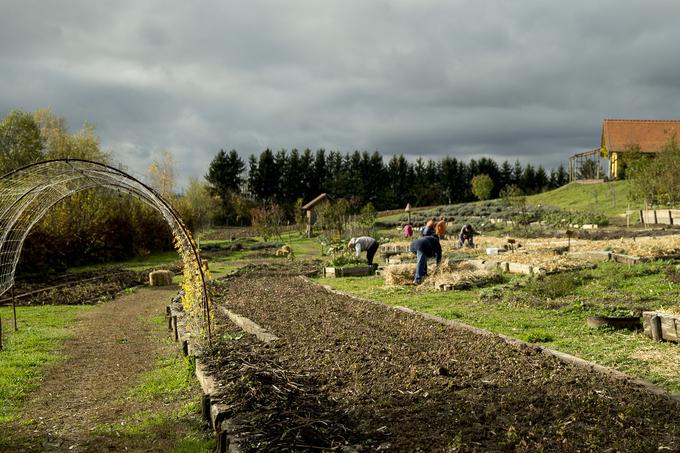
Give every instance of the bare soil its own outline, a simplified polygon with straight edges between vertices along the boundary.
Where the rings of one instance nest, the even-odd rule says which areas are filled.
[[[249,272],[222,281],[215,288],[217,302],[249,318],[279,337],[280,341],[268,346],[239,331],[225,319],[219,319],[219,339],[212,350],[209,366],[228,383],[222,397],[245,440],[246,451],[309,451],[350,447],[362,451],[680,451],[680,402],[669,397],[656,395],[639,386],[578,367],[525,346],[511,345],[494,336],[486,336],[447,326],[385,306],[331,293],[298,277],[260,274],[253,267]]]
[[[108,424],[123,426],[138,414],[148,410],[159,415],[170,414],[177,410],[182,401],[143,402],[127,397],[128,390],[139,382],[142,374],[152,368],[158,359],[172,357],[179,353],[177,345],[168,341],[169,335],[166,328],[150,321],[152,317],[162,315],[165,307],[177,292],[177,287],[167,288],[144,288],[99,305],[77,320],[74,336],[66,342],[61,352],[67,358],[48,369],[43,383],[26,404],[20,421],[0,437],[0,451],[47,451],[54,452],[111,451],[115,450],[168,451],[186,432],[187,421],[177,418],[158,426],[155,435],[129,437],[102,433],[96,428]]]
[[[148,274],[152,269],[141,271],[125,270],[121,268],[112,267],[74,274],[61,274],[45,275],[19,278],[15,281],[14,290],[17,305],[73,305],[92,304],[111,298],[124,289],[148,283]],[[182,269],[177,265],[162,267],[179,273]],[[4,293],[3,298],[4,304],[9,304],[11,299],[11,293]]]

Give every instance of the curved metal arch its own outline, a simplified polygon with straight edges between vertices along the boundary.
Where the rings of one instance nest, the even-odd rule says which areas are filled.
[[[16,269],[24,242],[32,227],[58,202],[76,193],[99,187],[115,189],[140,199],[161,214],[170,227],[177,242],[176,246],[184,262],[185,276],[195,276],[201,283],[196,292],[201,294],[200,304],[202,309],[209,339],[211,335],[210,308],[205,274],[203,270],[199,253],[188,230],[177,213],[167,201],[152,188],[122,170],[102,163],[81,159],[55,159],[27,165],[0,177],[0,296],[12,287]]]

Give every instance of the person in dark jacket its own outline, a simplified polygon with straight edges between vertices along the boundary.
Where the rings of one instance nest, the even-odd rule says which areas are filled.
[[[424,236],[411,242],[410,248],[411,252],[416,253],[417,257],[417,264],[414,283],[420,284],[422,280],[427,274],[427,259],[435,257],[437,266],[440,264],[442,257],[442,251],[438,236],[430,235],[432,236]]]

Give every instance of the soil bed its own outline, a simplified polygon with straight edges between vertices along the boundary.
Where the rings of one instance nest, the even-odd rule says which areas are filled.
[[[148,283],[148,274],[152,269],[145,271],[134,271],[117,268],[106,268],[101,270],[71,274],[52,275],[19,279],[15,282],[14,289],[17,305],[51,305],[92,304],[98,302],[102,298],[114,298],[116,293],[128,288]],[[11,304],[11,292],[6,292],[2,297],[0,304]],[[176,265],[163,267],[179,273],[181,268]]]
[[[443,450],[460,451],[651,451],[680,449],[679,401],[656,395],[640,387],[571,365],[529,347],[510,345],[499,338],[441,325],[391,308],[331,293],[296,277],[264,275],[255,270],[217,282],[214,300],[249,318],[280,338],[269,347],[255,341],[251,335],[241,334],[225,319],[218,320],[222,327],[207,365],[229,383],[222,398],[247,441],[245,450],[298,450],[354,446],[360,450],[419,451]]]

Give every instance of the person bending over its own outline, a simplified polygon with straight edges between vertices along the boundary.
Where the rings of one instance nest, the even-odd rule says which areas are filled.
[[[410,248],[411,252],[416,253],[417,257],[417,263],[414,283],[421,284],[423,278],[427,275],[427,262],[428,258],[435,258],[438,267],[442,258],[442,251],[438,236],[424,236],[411,242]]]
[[[359,257],[362,251],[366,251],[368,265],[373,265],[373,260],[374,256],[378,249],[379,244],[374,238],[366,236],[359,237],[354,237],[349,240],[348,248],[355,250],[357,259]]]
[[[469,224],[462,227],[459,236],[458,248],[463,247],[467,242],[467,247],[474,248],[474,244],[473,239],[474,235],[480,234]]]
[[[435,234],[435,228],[434,230],[435,220],[431,219],[427,221],[427,222],[420,230],[421,236],[430,236]]]

